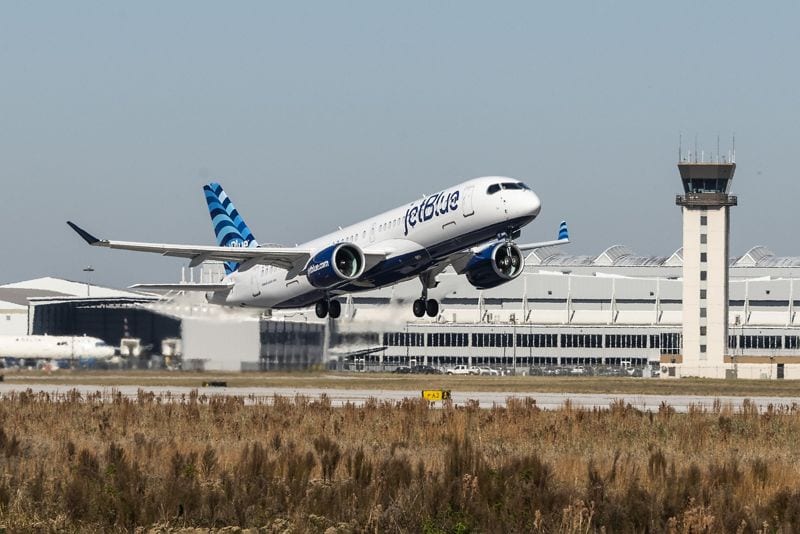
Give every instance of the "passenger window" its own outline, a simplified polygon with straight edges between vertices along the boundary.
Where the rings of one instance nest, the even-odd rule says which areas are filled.
[[[500,190],[500,185],[498,184],[493,184],[488,187],[487,192],[490,195],[494,194]]]

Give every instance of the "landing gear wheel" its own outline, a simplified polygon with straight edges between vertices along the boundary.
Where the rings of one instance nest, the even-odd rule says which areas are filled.
[[[439,308],[439,304],[437,300],[433,299],[427,299],[425,306],[426,312],[428,316],[433,318],[438,316]]]
[[[426,312],[426,301],[422,299],[416,299],[413,304],[413,312],[415,317],[420,318],[424,316]]]
[[[327,317],[329,309],[328,301],[324,300],[319,300],[315,306],[315,310],[317,317],[321,319]]]
[[[336,319],[340,317],[341,313],[341,303],[337,300],[330,300],[328,304],[329,310],[328,309],[329,315],[332,319]]]

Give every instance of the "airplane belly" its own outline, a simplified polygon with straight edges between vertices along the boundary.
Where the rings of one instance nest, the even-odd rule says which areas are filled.
[[[286,302],[296,302],[299,297],[303,300],[313,298],[312,303],[325,295],[319,290],[313,287],[305,276],[299,275],[287,279],[287,270],[274,270],[241,284],[237,283],[225,300],[225,304],[229,306],[251,308],[270,308],[285,307],[281,305]],[[313,292],[313,297],[303,297]]]
[[[359,288],[368,289],[384,285],[413,276],[430,265],[432,260],[431,256],[426,248],[416,241],[405,239],[390,239],[376,244],[377,247],[394,251],[387,258],[371,268],[368,272],[364,273],[359,280],[347,285],[345,289],[351,291]]]

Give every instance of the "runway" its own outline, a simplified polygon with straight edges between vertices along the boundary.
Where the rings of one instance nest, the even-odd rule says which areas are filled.
[[[362,389],[267,387],[202,387],[196,388],[181,386],[125,386],[103,387],[92,385],[56,385],[46,384],[0,383],[0,397],[27,392],[67,398],[67,393],[76,392],[83,398],[93,396],[93,401],[110,401],[121,396],[132,399],[138,398],[141,392],[151,394],[165,402],[185,402],[195,390],[199,396],[233,396],[242,398],[246,404],[271,403],[276,396],[293,398],[299,396],[315,401],[325,396],[333,406],[340,407],[349,403],[359,406],[371,399],[394,402],[421,398],[421,391]],[[509,399],[533,399],[539,408],[547,410],[562,408],[568,400],[573,408],[588,409],[604,409],[621,400],[639,410],[657,412],[664,403],[678,412],[685,413],[691,408],[711,410],[716,406],[729,406],[735,410],[741,409],[745,401],[763,411],[770,407],[795,410],[800,409],[800,397],[757,396],[751,397],[689,395],[677,395],[556,393],[540,393],[534,392],[516,393],[466,391],[452,391],[452,401],[457,407],[476,403],[482,408],[505,407]]]

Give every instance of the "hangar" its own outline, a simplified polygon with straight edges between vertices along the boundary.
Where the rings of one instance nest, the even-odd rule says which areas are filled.
[[[142,357],[129,363],[137,367],[160,365],[166,358],[180,357],[185,368],[223,370],[302,369],[322,364],[321,348],[324,336],[324,324],[273,320],[257,314],[207,304],[200,295],[186,294],[156,295],[116,289],[56,278],[46,277],[0,286],[0,335],[83,335],[101,338],[109,344],[122,349],[126,355]],[[214,265],[206,270],[216,272],[218,266]]]

